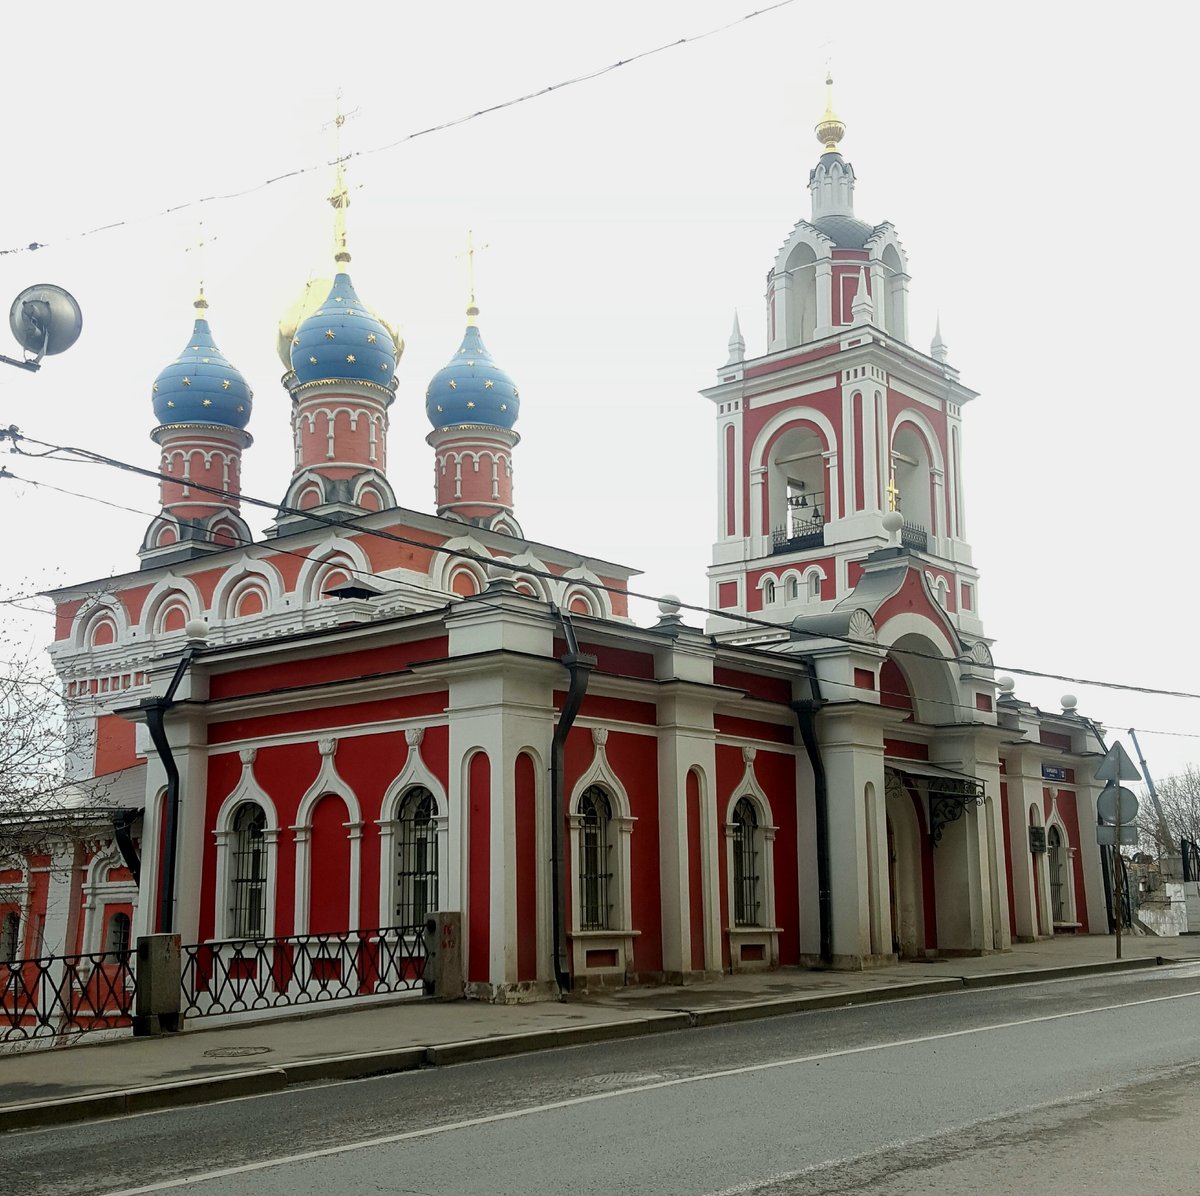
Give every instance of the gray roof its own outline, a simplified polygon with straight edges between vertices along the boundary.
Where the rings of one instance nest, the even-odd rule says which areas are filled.
[[[875,231],[875,227],[853,217],[836,215],[828,215],[811,222],[813,226],[832,240],[837,248],[848,249],[863,249],[867,241]]]

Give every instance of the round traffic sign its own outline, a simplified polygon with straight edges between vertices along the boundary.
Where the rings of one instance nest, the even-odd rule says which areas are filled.
[[[1110,783],[1097,798],[1097,812],[1102,821],[1107,824],[1115,824],[1119,822],[1123,825],[1132,824],[1138,815],[1140,804],[1135,794],[1127,788],[1116,786]]]

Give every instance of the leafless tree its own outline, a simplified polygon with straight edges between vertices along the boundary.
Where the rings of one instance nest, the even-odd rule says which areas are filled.
[[[83,748],[89,732],[87,720],[70,719],[57,678],[42,653],[20,651],[9,638],[0,634],[0,854],[38,846],[41,839],[60,839],[96,801],[98,795],[69,781],[68,761]]]
[[[1138,819],[1139,830],[1143,843],[1154,846],[1160,854],[1178,854],[1181,837],[1200,844],[1200,766],[1190,763],[1184,770],[1156,783],[1155,787],[1162,810],[1165,827],[1160,826],[1153,804],[1148,795],[1142,797]],[[1169,844],[1162,841],[1167,833],[1170,837]]]

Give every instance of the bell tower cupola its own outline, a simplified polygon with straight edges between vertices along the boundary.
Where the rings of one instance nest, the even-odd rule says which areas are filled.
[[[814,128],[821,152],[808,177],[812,214],[791,229],[767,278],[767,350],[759,355],[748,346],[736,322],[716,384],[704,392],[716,411],[719,507],[710,578],[710,605],[730,617],[714,616],[708,630],[729,638],[772,639],[760,626],[748,632],[739,616],[790,625],[796,618],[825,615],[861,599],[857,583],[879,552],[916,558],[923,585],[964,635],[982,635],[978,611],[978,578],[966,537],[962,475],[962,410],[976,395],[960,383],[938,330],[927,354],[908,337],[907,258],[891,223],[870,224],[855,214],[855,171],[841,151],[848,127],[834,109],[831,78],[826,79],[825,111]]]

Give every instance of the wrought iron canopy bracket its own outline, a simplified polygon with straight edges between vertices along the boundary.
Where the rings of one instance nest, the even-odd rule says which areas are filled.
[[[969,805],[979,806],[983,804],[983,783],[968,779],[958,780],[941,778],[927,781],[930,808],[929,831],[932,844],[935,848],[941,840],[945,826],[960,819]]]

